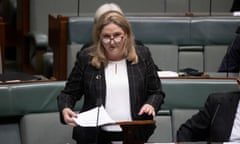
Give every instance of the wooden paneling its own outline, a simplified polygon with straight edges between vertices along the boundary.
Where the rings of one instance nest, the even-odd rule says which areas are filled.
[[[29,4],[30,0],[17,0],[15,1],[3,0],[3,21],[5,24],[5,30],[4,34],[5,36],[4,40],[5,44],[5,52],[6,52],[8,48],[15,48],[16,50],[16,55],[17,69],[24,72],[30,72],[28,67],[30,67],[29,64],[29,60],[28,56],[29,54],[29,50],[27,46],[26,37],[29,31]]]
[[[54,54],[53,75],[57,80],[66,80],[67,76],[67,40],[68,42],[67,27],[68,17],[59,15],[55,16],[53,15],[49,15],[49,38],[49,45],[52,49]]]
[[[21,71],[29,73],[33,73],[33,71],[31,67],[30,69],[29,58],[29,49],[27,45],[26,35],[28,34],[30,25],[29,22],[29,0],[17,0],[17,19],[16,23],[17,35],[17,39],[16,43],[17,49],[17,63]]]

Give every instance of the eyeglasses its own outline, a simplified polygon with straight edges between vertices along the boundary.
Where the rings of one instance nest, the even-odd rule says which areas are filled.
[[[118,44],[122,41],[123,37],[122,35],[115,35],[117,36],[113,36],[112,38],[108,36],[106,36],[102,38],[102,42],[105,44],[109,44],[112,40],[117,44]]]

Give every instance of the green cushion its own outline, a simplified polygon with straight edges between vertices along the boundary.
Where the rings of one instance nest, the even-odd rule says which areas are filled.
[[[3,116],[12,116],[23,115],[29,113],[55,112],[58,111],[57,105],[57,101],[56,99],[58,95],[63,89],[65,85],[65,81],[55,81],[53,82],[41,82],[25,83],[5,85],[0,87],[0,117]],[[82,105],[82,101],[79,101],[76,106],[76,110],[80,109]]]
[[[237,91],[238,89],[237,83],[236,80],[229,80],[225,79],[221,80],[215,79],[162,79],[162,81],[163,91],[166,93],[165,102],[162,107],[164,109],[184,108],[191,109],[198,109],[202,107],[207,98],[210,93],[217,92]]]
[[[63,89],[65,85],[65,81],[55,81],[53,82],[39,82],[4,85],[0,87],[0,99],[1,97],[0,106],[0,117],[7,116],[13,116],[22,115],[30,113],[54,112],[58,111],[56,99],[58,95]],[[166,93],[165,102],[162,106],[163,110],[170,110],[176,108],[188,108],[186,109],[196,108],[198,109],[202,107],[207,97],[210,93],[217,92],[235,91],[238,90],[237,83],[235,80],[201,79],[162,79],[162,83],[163,91]],[[83,99],[78,102],[74,110],[79,110],[83,103]],[[160,116],[162,114],[159,112]]]
[[[13,112],[13,110],[11,106],[12,104],[11,99],[12,101],[12,98],[9,92],[8,86],[6,85],[1,85],[0,88],[0,116],[3,115],[5,115]]]

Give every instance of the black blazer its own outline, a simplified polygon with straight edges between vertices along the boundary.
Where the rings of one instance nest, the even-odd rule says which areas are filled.
[[[216,93],[209,95],[208,99],[207,100],[203,109],[201,110],[190,119],[185,122],[179,129],[177,132],[177,142],[200,141],[221,142],[225,142],[229,141],[237,108],[239,102],[240,96],[240,92],[230,92],[228,93]]]
[[[232,43],[228,48],[226,53],[222,61],[218,71],[221,72],[231,72],[238,73],[240,70],[240,36],[239,32],[240,28],[239,26],[236,32],[237,33]]]
[[[232,6],[230,10],[230,12],[239,11],[240,11],[240,0],[234,0]]]
[[[81,111],[82,112],[90,109],[96,107],[97,99],[102,99],[103,105],[105,105],[106,87],[104,71],[104,66],[102,65],[100,69],[97,69],[90,64],[92,57],[88,55],[88,49],[81,51],[77,54],[77,59],[74,67],[67,81],[66,85],[64,89],[58,97],[58,104],[60,112],[66,107],[73,108],[76,102],[84,96],[84,102]],[[143,46],[136,46],[136,51],[139,58],[139,63],[135,64],[131,64],[131,62],[127,61],[127,69],[129,81],[130,92],[130,96],[131,112],[133,120],[148,119],[152,119],[152,117],[144,115],[140,117],[137,114],[142,106],[147,103],[152,105],[155,108],[156,112],[159,110],[165,96],[164,92],[162,90],[161,82],[158,76],[150,53],[148,48]],[[142,132],[141,137],[147,136],[147,137],[151,135],[155,126],[149,126],[150,130],[144,128]],[[78,126],[74,128],[73,137],[78,140],[80,131]],[[62,115],[61,116],[62,123],[63,121],[64,123]],[[121,106],[118,107],[121,108]]]

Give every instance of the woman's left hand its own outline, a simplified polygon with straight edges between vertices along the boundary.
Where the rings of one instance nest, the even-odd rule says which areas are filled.
[[[145,113],[149,115],[155,116],[155,111],[153,106],[149,104],[144,104],[140,110],[138,114],[139,115],[141,115]]]

